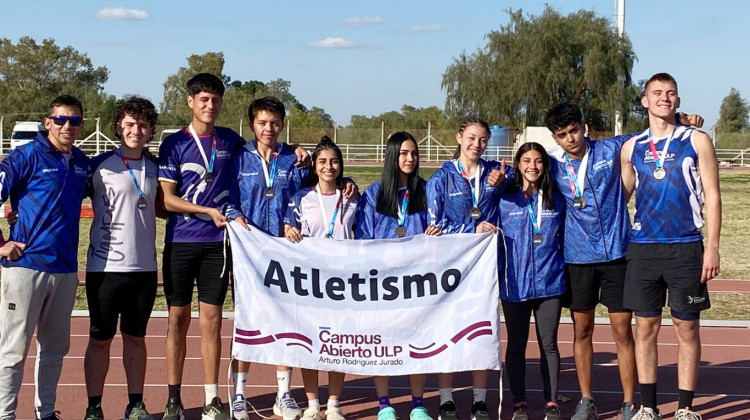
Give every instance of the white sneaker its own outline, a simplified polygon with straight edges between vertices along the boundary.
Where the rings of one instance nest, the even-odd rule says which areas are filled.
[[[338,407],[334,407],[326,410],[325,420],[346,420],[340,408]]]
[[[296,402],[294,398],[291,397],[290,393],[284,393],[280,400],[277,395],[273,408],[274,415],[282,417],[283,420],[298,420],[302,417],[302,412]]]
[[[641,407],[639,411],[632,417],[632,420],[662,420],[661,414],[657,411],[655,411],[651,408]]]
[[[247,404],[245,396],[242,394],[236,394],[232,401],[232,418],[235,420],[249,420],[249,415],[247,411]]]
[[[681,409],[677,410],[674,416],[674,420],[702,420],[702,416],[699,414],[688,409]]]
[[[321,415],[320,410],[319,408],[307,408],[303,413],[301,420],[323,420],[323,416]]]

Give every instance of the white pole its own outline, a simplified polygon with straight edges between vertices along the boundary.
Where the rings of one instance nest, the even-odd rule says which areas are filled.
[[[240,119],[239,130],[239,134],[241,138],[243,134],[243,119]]]
[[[0,117],[0,154],[3,154],[3,142],[4,138],[3,133],[3,125],[4,115],[3,115],[1,116]]]
[[[427,150],[427,161],[431,163],[431,143],[432,139],[431,132],[431,122],[428,122],[427,141],[428,139]]]
[[[289,144],[290,140],[290,133],[291,121],[289,120],[287,125],[286,128],[287,131],[286,136],[286,143]]]
[[[101,152],[100,151],[100,117],[96,117],[96,152],[98,156]]]
[[[625,11],[625,0],[616,0],[617,14],[616,12],[617,28],[617,34],[621,39],[624,35]],[[621,135],[623,131],[623,124],[621,112],[619,110],[615,112],[615,126],[614,135]]]

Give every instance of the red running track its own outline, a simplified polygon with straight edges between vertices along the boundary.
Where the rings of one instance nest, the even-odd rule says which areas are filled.
[[[703,353],[695,406],[705,419],[750,419],[750,387],[746,378],[750,375],[750,327],[702,327]],[[58,390],[58,407],[64,419],[83,419],[86,403],[86,395],[83,372],[83,358],[87,341],[88,317],[73,317],[72,322],[72,341]],[[607,325],[598,325],[595,330],[594,388],[601,419],[614,419],[622,401],[616,363],[615,348]],[[153,318],[149,326],[147,342],[149,358],[144,399],[150,411],[160,418],[167,396],[164,343],[166,318]],[[672,326],[664,325],[660,336],[659,403],[665,419],[672,417],[676,407],[676,368],[677,352],[675,334]],[[200,360],[198,322],[194,320],[189,331],[187,356],[182,394],[187,410],[186,419],[199,419],[203,402],[202,369]],[[377,412],[376,398],[371,378],[348,375],[341,407],[349,419],[375,419]],[[121,355],[121,341],[118,336],[113,343],[111,364],[104,395],[103,408],[106,419],[121,418],[127,401],[127,393]],[[579,396],[572,353],[572,324],[561,324],[559,337],[562,362],[560,393],[573,399],[561,406],[564,418],[572,415]],[[246,391],[250,401],[263,416],[270,416],[275,392],[275,367],[253,364]],[[528,353],[527,386],[532,419],[543,419],[541,385],[538,377],[538,347],[530,342]],[[18,419],[33,419],[33,368],[36,351],[33,344],[25,369],[24,379],[19,401]],[[400,419],[407,419],[410,408],[408,380],[404,378],[391,378],[392,399]],[[469,419],[471,399],[471,375],[460,374],[455,377],[455,396],[462,418]],[[436,418],[439,400],[434,376],[428,379],[425,402],[432,415]],[[493,412],[498,406],[498,375],[496,371],[490,377],[491,388],[488,402]],[[227,318],[222,326],[223,354],[227,354],[233,320]],[[293,393],[299,402],[305,402],[299,371],[295,369],[293,377]],[[510,419],[512,412],[506,380],[502,419]],[[220,394],[225,401],[228,387],[222,384]],[[228,361],[225,357],[222,361],[222,372],[226,372]],[[325,401],[326,387],[321,390],[321,402]],[[321,386],[326,384],[325,375],[321,375]],[[258,416],[251,414],[251,419],[258,420]],[[222,376],[220,383],[227,383]]]

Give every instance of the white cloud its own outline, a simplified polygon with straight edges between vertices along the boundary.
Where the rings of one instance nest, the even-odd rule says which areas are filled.
[[[412,26],[414,27],[409,28],[408,32],[432,32],[441,31],[445,29],[444,25],[440,25],[436,24],[437,25]]]
[[[356,48],[362,46],[354,42],[341,37],[329,37],[322,40],[310,43],[310,46],[317,48],[343,49]]]
[[[95,15],[98,20],[144,20],[149,18],[149,14],[145,10],[133,9],[126,9],[123,7],[118,7],[114,8],[105,8],[101,10]]]
[[[342,23],[342,27],[362,27],[371,25],[375,25],[384,23],[384,19],[379,16],[371,16],[369,17],[352,17],[344,19]]]

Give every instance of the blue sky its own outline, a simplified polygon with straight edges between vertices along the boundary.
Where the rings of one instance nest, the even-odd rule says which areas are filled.
[[[221,50],[226,58],[225,72],[234,80],[269,81],[280,77],[292,82],[291,91],[306,107],[321,106],[340,124],[348,124],[351,114],[375,115],[400,108],[405,104],[419,107],[444,106],[445,93],[440,86],[443,71],[463,51],[472,52],[485,45],[484,35],[507,23],[507,8],[522,9],[528,14],[540,14],[546,2],[563,14],[581,9],[592,10],[607,18],[614,18],[615,0],[445,1],[441,0],[321,1],[124,1],[78,0],[74,2],[3,0],[1,36],[16,42],[24,34],[39,40],[53,37],[59,46],[69,45],[88,55],[96,66],[106,66],[111,74],[104,90],[119,97],[129,93],[143,95],[158,104],[163,98],[163,81],[185,63],[189,55]],[[746,24],[750,3],[742,0],[677,0],[645,1],[626,0],[626,29],[638,58],[632,75],[635,80],[647,78],[655,72],[668,71],[678,80],[683,111],[704,115],[707,130],[717,121],[721,101],[733,86],[750,99],[750,27]]]

